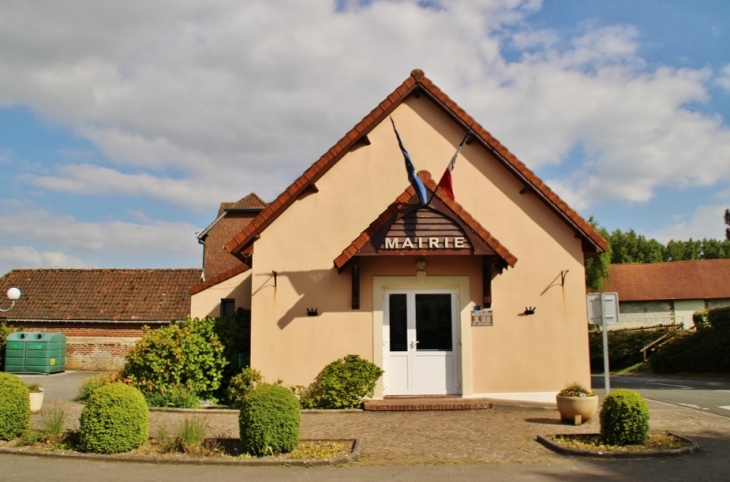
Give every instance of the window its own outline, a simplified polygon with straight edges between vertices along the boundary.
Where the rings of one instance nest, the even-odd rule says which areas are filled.
[[[235,299],[221,299],[220,308],[221,306],[220,315],[222,317],[227,316],[231,316],[235,315],[236,306],[235,305]]]

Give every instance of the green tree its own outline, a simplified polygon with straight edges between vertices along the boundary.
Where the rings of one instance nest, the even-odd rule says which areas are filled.
[[[726,230],[725,232],[726,236],[726,241],[730,241],[730,209],[726,209],[725,213],[724,214],[724,219],[725,225],[729,226]]]
[[[586,286],[589,291],[594,292],[602,290],[609,275],[608,269],[611,263],[612,255],[612,247],[609,234],[605,228],[598,226],[596,220],[591,216],[588,221],[608,242],[607,250],[601,254],[585,260],[585,268]]]
[[[665,246],[654,239],[648,239],[643,235],[637,234],[632,228],[625,233],[617,229],[610,234],[608,239],[612,249],[612,257],[611,261],[613,264],[630,263],[653,263],[663,261]]]

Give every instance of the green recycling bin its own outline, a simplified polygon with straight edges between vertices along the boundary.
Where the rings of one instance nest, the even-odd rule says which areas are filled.
[[[13,373],[43,373],[47,374],[65,371],[66,341],[65,335],[58,333],[34,332],[16,332],[9,335],[6,342],[5,371]]]

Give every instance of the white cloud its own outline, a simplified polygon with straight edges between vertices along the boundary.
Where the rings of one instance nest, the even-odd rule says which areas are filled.
[[[684,219],[680,218],[670,225],[664,227],[651,233],[647,233],[647,237],[654,238],[664,243],[672,239],[676,240],[699,239],[707,238],[710,239],[725,239],[725,224],[724,226],[723,214],[728,205],[700,205],[695,211],[690,219]]]
[[[59,251],[48,251],[40,252],[32,246],[0,246],[0,273],[4,274],[12,269],[29,268],[83,268],[88,267],[85,262],[78,258],[71,256]]]
[[[334,2],[212,0],[208,2],[131,0],[110,4],[78,0],[62,3],[51,0],[6,4],[0,17],[0,44],[11,46],[0,59],[0,105],[22,104],[67,125],[101,151],[112,165],[60,164],[48,172],[30,172],[23,178],[44,189],[80,194],[109,192],[152,197],[186,208],[214,206],[253,191],[270,200],[401,82],[417,66],[533,169],[560,164],[577,145],[582,147],[587,157],[573,173],[549,181],[576,209],[611,200],[647,201],[661,185],[676,189],[730,181],[730,132],[720,119],[690,111],[688,104],[708,101],[711,71],[667,68],[649,69],[639,54],[638,31],[632,26],[578,26],[579,33],[570,38],[548,29],[532,30],[527,23],[529,13],[540,8],[541,2],[516,0],[448,1],[429,9],[414,1],[375,1],[365,6],[351,0],[338,12]],[[517,61],[507,61],[501,51],[507,45],[525,50]],[[730,76],[730,65],[716,81],[724,87]]]
[[[56,215],[45,210],[27,206],[17,200],[2,200],[0,204],[0,239],[26,246],[28,240],[32,240],[41,258],[33,258],[29,252],[18,251],[18,263],[30,262],[34,259],[43,266],[53,266],[53,263],[74,263],[78,260],[104,256],[133,258],[151,255],[172,255],[187,256],[192,260],[198,260],[201,249],[196,241],[195,232],[200,229],[186,223],[176,223],[158,220],[134,223],[113,220],[97,222],[84,222],[67,215]]]

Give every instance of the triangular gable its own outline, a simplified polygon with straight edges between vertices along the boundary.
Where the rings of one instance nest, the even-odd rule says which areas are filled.
[[[496,256],[501,260],[503,265],[513,267],[517,261],[516,257],[473,218],[460,204],[453,200],[431,179],[431,174],[422,170],[418,175],[424,183],[430,199],[429,206],[421,206],[414,188],[410,186],[333,261],[335,266],[341,271],[354,256],[402,254],[423,255],[431,254],[476,255]],[[452,241],[455,237],[444,233],[461,233],[465,242],[457,244]],[[398,244],[398,239],[404,239],[404,235],[412,244],[405,248]],[[421,235],[431,229],[435,230],[432,235]],[[418,227],[424,221],[430,225]],[[393,240],[392,244],[387,244],[386,240]]]
[[[594,228],[572,209],[540,179],[486,130],[429,80],[421,70],[416,69],[400,86],[363,119],[272,202],[247,226],[226,244],[225,249],[236,256],[256,240],[262,231],[270,224],[302,194],[313,187],[315,183],[351,149],[363,142],[368,143],[367,134],[388,116],[411,94],[425,94],[466,130],[471,129],[474,139],[485,148],[514,175],[524,183],[527,190],[532,191],[569,225],[583,241],[583,250],[587,257],[599,254],[607,249],[607,242]]]

